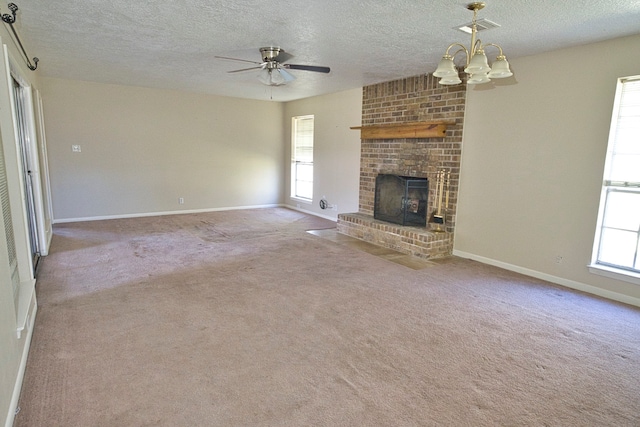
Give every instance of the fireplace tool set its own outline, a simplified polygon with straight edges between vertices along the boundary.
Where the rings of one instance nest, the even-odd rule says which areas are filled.
[[[450,171],[441,170],[437,172],[435,201],[436,207],[433,214],[432,221],[432,230],[438,232],[444,232],[445,230],[446,215],[448,211],[449,203],[450,181]],[[443,197],[444,199],[444,205],[443,202]]]

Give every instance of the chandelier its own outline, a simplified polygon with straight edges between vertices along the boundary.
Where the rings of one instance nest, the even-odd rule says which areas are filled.
[[[466,66],[463,71],[470,75],[466,84],[478,84],[490,82],[492,79],[509,77],[513,75],[509,67],[509,63],[504,55],[501,47],[493,43],[487,44],[483,44],[477,37],[477,12],[485,7],[485,2],[475,2],[467,5],[468,9],[473,11],[473,19],[471,25],[471,42],[470,49],[459,43],[453,43],[448,47],[437,68],[433,75],[435,77],[440,78],[439,83],[445,85],[454,85],[462,82],[453,60],[458,53],[464,52],[466,56]],[[493,47],[497,48],[499,52],[492,66],[489,66],[485,52],[486,47]],[[450,52],[453,47],[460,47],[452,56]]]

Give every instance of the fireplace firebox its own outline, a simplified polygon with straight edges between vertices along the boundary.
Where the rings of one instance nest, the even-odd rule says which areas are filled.
[[[426,178],[403,176],[391,174],[379,174],[376,178],[375,186],[374,217],[376,219],[406,226],[419,226],[426,227],[428,192],[428,179]]]

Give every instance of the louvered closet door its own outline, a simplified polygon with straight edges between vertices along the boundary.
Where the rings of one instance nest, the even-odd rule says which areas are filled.
[[[5,161],[0,140],[0,203],[2,207],[2,217],[5,233],[11,278],[14,298],[14,302],[17,309],[20,282],[18,272],[17,254],[12,222],[7,179]]]

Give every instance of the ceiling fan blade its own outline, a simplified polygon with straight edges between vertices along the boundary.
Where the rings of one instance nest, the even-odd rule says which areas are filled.
[[[214,56],[214,58],[226,60],[236,61],[241,62],[245,62],[255,64],[261,64],[261,62],[254,61],[236,58],[227,57],[219,56]]]
[[[258,66],[241,69],[234,70],[230,71],[227,72],[229,73],[236,73],[246,71],[259,69],[263,69],[264,68],[264,64],[262,64]]]
[[[283,64],[283,67],[290,69],[301,70],[317,72],[323,73],[327,73],[331,72],[329,67],[319,66],[305,65],[293,64]]]

